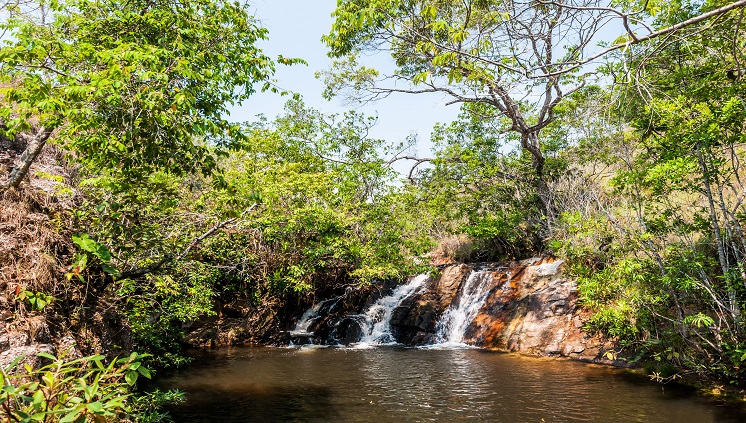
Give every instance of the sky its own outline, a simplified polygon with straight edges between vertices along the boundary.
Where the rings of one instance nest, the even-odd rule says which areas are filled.
[[[269,40],[260,44],[266,54],[275,58],[280,54],[286,57],[298,57],[307,61],[308,65],[278,66],[275,78],[279,87],[302,95],[306,104],[325,113],[342,113],[352,109],[378,118],[378,124],[371,131],[371,136],[393,142],[404,141],[408,135],[415,133],[419,135],[419,147],[411,153],[428,157],[431,147],[428,136],[436,122],[452,122],[459,113],[459,105],[446,106],[446,98],[439,94],[395,94],[371,104],[361,105],[347,105],[340,99],[334,99],[330,102],[321,97],[324,87],[323,81],[315,79],[314,73],[330,68],[331,60],[326,55],[326,47],[319,39],[330,30],[333,20],[330,15],[336,6],[336,0],[252,0],[251,6],[262,26],[269,30]],[[250,121],[259,113],[271,118],[281,113],[288,98],[271,93],[257,93],[240,106],[232,109],[230,119],[237,121]],[[392,68],[390,56],[380,55],[365,64],[383,68]]]

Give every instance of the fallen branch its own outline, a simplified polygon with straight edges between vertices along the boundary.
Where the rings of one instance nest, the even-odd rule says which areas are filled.
[[[41,127],[33,137],[26,134],[19,134],[18,137],[26,138],[30,138],[27,142],[27,147],[16,162],[6,181],[0,185],[0,193],[11,188],[17,188],[28,173],[31,165],[37,157],[53,133],[53,129]]]

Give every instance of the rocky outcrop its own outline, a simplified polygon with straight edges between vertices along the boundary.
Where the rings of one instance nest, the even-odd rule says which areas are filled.
[[[396,280],[386,280],[363,287],[349,286],[330,292],[326,299],[319,301],[318,310],[308,328],[308,333],[295,334],[293,328],[300,315],[314,304],[298,303],[285,298],[266,296],[259,305],[245,306],[245,301],[238,300],[232,304],[215,304],[215,314],[184,324],[183,328],[186,333],[183,341],[193,347],[217,347],[233,345],[265,345],[321,343],[330,344],[351,343],[361,338],[361,329],[353,316],[383,296],[390,294],[396,284]]]
[[[309,305],[291,307],[287,302],[262,305],[254,310],[242,311],[235,307],[220,306],[214,317],[185,326],[188,342],[195,346],[214,346],[244,344],[306,343],[347,345],[361,341],[376,343],[372,328],[383,317],[370,307],[383,297],[397,297],[396,301],[387,301],[388,333],[400,344],[415,346],[444,342],[444,316],[467,304],[477,304],[471,309],[468,319],[463,318],[458,328],[464,335],[457,341],[481,347],[544,356],[560,356],[589,361],[603,361],[603,355],[611,346],[607,341],[590,335],[583,330],[588,315],[578,304],[577,283],[563,274],[563,261],[550,258],[534,258],[510,263],[446,264],[410,294],[398,297],[393,293],[398,291],[396,281],[384,281],[363,287],[348,287],[344,290],[330,293],[325,299]],[[475,295],[470,281],[479,281],[479,294]],[[295,324],[312,305],[313,309],[306,313],[303,326]]]
[[[0,368],[7,369],[13,361],[14,361],[18,358],[22,359],[17,363],[18,369],[27,364],[34,368],[40,367],[41,363],[41,360],[38,356],[39,353],[55,354],[55,349],[53,345],[47,344],[34,344],[32,345],[17,347],[9,349],[0,353]],[[14,369],[10,369],[12,373]]]
[[[57,346],[54,343],[45,320],[40,316],[31,316],[26,319],[23,328],[0,321],[0,368],[6,370],[13,361],[20,357],[17,369],[26,364],[36,368],[41,364],[41,359],[36,355],[40,353],[55,354],[59,351],[75,351],[74,342],[66,348],[61,339]]]
[[[526,263],[511,269],[514,273],[508,273],[497,281],[496,285],[469,330],[469,335],[474,343],[488,347],[499,348],[524,353],[552,356],[561,356],[585,359],[601,359],[602,353],[610,347],[602,340],[589,335],[582,329],[587,315],[578,305],[577,285],[575,281],[565,278],[561,273],[561,261],[548,262],[544,260],[533,264]]]
[[[402,299],[391,311],[389,320],[390,334],[400,343],[413,346],[455,341],[448,337],[458,333],[458,341],[481,347],[537,355],[567,357],[589,361],[603,361],[603,354],[612,346],[604,340],[590,335],[582,330],[588,315],[578,304],[577,286],[575,281],[564,276],[562,272],[563,261],[550,258],[535,258],[511,263],[449,264],[441,266],[437,275],[429,278],[423,288]],[[365,338],[365,331],[371,328],[371,313],[365,312],[374,301],[392,292],[391,284],[379,284],[329,299],[318,304],[313,318],[304,327],[304,333],[287,332],[286,340],[295,343],[351,344]],[[459,319],[458,326],[445,317]],[[468,316],[458,313],[469,309]],[[365,342],[372,342],[369,335]]]
[[[485,300],[474,320],[468,325],[464,335],[464,342],[477,346],[537,355],[570,357],[585,360],[599,360],[609,347],[606,342],[582,331],[587,315],[578,305],[577,284],[562,274],[562,261],[535,258],[508,264],[451,265],[444,268],[439,275],[429,283],[426,291],[407,299],[394,311],[391,325],[398,341],[408,345],[418,345],[432,342],[436,334],[436,322],[449,306],[456,306],[466,278],[475,269],[489,272],[492,277]]]

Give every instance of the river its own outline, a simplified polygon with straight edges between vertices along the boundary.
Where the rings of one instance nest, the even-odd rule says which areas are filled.
[[[162,377],[157,381],[160,389],[177,388],[187,392],[188,402],[170,409],[176,423],[227,422],[500,422],[513,423],[536,422],[639,422],[674,423],[745,422],[746,414],[742,407],[728,406],[694,396],[680,388],[653,383],[616,369],[565,360],[539,359],[475,349],[413,349],[390,347],[358,349],[305,347],[301,348],[234,348],[215,351],[189,368]]]

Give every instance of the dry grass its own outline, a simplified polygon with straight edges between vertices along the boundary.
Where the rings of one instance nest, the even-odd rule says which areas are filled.
[[[9,299],[15,298],[16,293],[25,290],[52,294],[60,288],[60,283],[64,278],[64,267],[69,260],[72,250],[70,231],[70,211],[75,205],[76,200],[74,192],[70,185],[71,176],[69,171],[61,165],[62,159],[61,154],[51,146],[47,146],[32,167],[28,177],[18,189],[10,189],[0,194],[0,294]],[[7,175],[15,158],[22,150],[22,146],[11,145],[6,143],[0,155],[0,175]]]
[[[434,260],[443,262],[447,261],[468,262],[475,252],[475,247],[473,241],[469,236],[462,234],[450,235],[440,239],[432,254]]]

